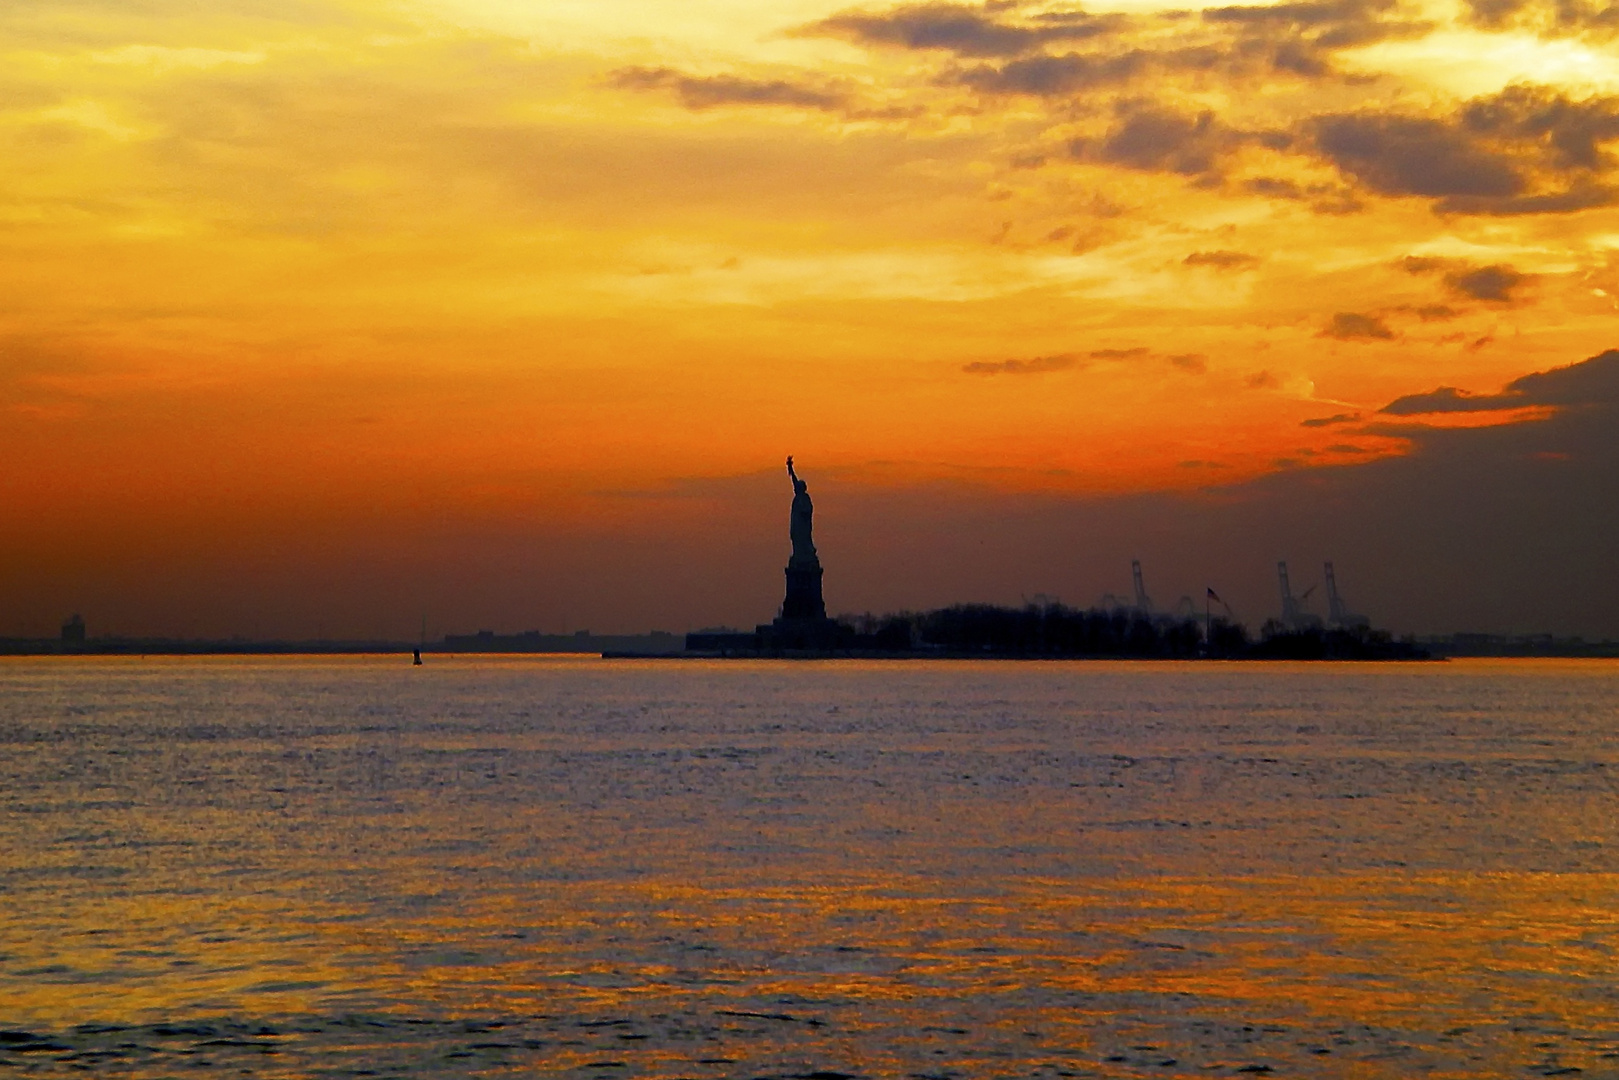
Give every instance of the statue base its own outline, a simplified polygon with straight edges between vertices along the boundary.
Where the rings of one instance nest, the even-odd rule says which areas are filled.
[[[822,588],[823,569],[816,559],[803,562],[790,561],[785,569],[786,591],[780,616],[771,623],[760,625],[756,631],[761,647],[767,650],[829,651],[849,647],[853,638],[853,629],[826,617]]]
[[[789,563],[785,569],[786,589],[780,617],[787,620],[826,619],[825,605],[822,594],[823,569],[817,560],[812,563],[804,564]]]
[[[796,651],[829,652],[852,647],[855,635],[854,628],[824,617],[819,619],[809,618],[796,619],[780,618],[771,623],[758,625],[755,635],[760,647],[767,652]]]

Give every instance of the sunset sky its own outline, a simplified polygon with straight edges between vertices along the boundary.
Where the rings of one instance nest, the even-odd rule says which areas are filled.
[[[1142,498],[1216,500],[1254,485],[1376,469],[1467,426],[1543,429],[1589,401],[1526,393],[1456,408],[1456,401],[1619,347],[1619,8],[1596,0],[1339,0],[1198,8],[1149,2],[917,4],[734,0],[9,0],[0,24],[0,634],[46,634],[75,609],[99,632],[313,636],[503,628],[675,629],[769,619],[787,549],[784,455],[795,453],[815,496],[830,607],[854,611],[1057,592],[1077,604],[1128,584],[1128,556],[1161,541],[1165,592],[1196,592],[1223,573],[1257,626],[1276,558],[1332,559],[1391,611],[1404,585],[1325,539],[1178,562],[1168,532],[1120,536],[1107,566],[1063,561],[1086,508]],[[1403,612],[1401,629],[1619,630],[1614,596],[1577,618],[1564,607]],[[1613,504],[1615,470],[1602,464],[1588,499]],[[941,538],[961,551],[930,574],[927,553]],[[1615,549],[1606,517],[1580,551]],[[980,541],[995,575],[966,570]],[[1533,544],[1491,562],[1504,575]]]

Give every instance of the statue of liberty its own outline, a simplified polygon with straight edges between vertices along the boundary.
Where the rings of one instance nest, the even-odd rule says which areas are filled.
[[[826,620],[822,589],[822,569],[813,540],[813,505],[805,483],[794,470],[793,457],[787,457],[787,468],[794,490],[790,516],[790,535],[793,551],[785,569],[786,592],[780,615],[785,620],[808,620],[817,624]]]
[[[789,455],[786,465],[794,490],[790,516],[790,536],[792,543],[791,564],[808,568],[818,565],[818,559],[812,536],[813,526],[813,503],[807,491],[807,483],[799,478],[794,469],[793,458]]]

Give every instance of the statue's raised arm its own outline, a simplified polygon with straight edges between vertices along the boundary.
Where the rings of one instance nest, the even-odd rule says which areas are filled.
[[[798,480],[794,468],[793,457],[789,455],[786,460],[786,467],[790,477],[796,486]]]

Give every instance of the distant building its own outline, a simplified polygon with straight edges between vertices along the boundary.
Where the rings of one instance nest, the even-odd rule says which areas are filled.
[[[61,640],[64,645],[83,645],[86,640],[86,623],[80,614],[76,613],[61,627]]]

